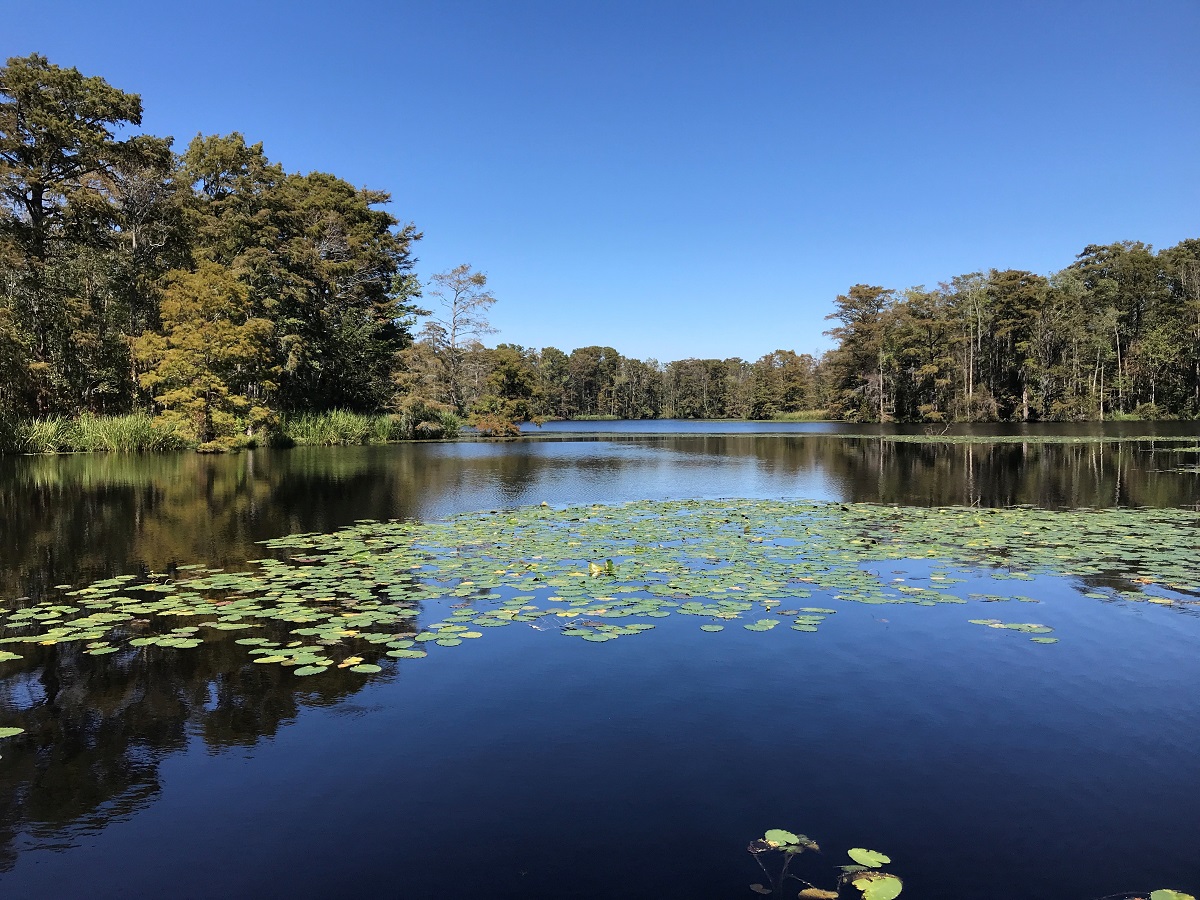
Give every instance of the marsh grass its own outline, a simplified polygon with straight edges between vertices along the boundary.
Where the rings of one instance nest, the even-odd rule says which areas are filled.
[[[344,410],[334,410],[322,413],[304,413],[282,418],[280,422],[280,433],[291,443],[304,446],[331,446],[354,445],[385,442],[389,429],[388,416],[371,416]]]
[[[18,422],[4,432],[4,440],[0,452],[31,453],[106,452],[146,452],[185,449],[191,445],[174,431],[157,424],[146,414],[136,413],[122,416],[98,416],[87,414],[74,419],[58,416]]]
[[[365,414],[344,410],[335,410],[284,417],[280,423],[280,443],[307,446],[340,446],[382,444],[411,439],[453,437],[458,434],[459,422],[453,415],[441,410],[406,408],[399,414]]]
[[[0,422],[0,453],[39,454],[86,452],[131,453],[196,449],[196,443],[143,412],[119,416],[100,416],[85,414],[77,418],[57,416],[26,420],[6,419]],[[267,437],[274,446],[335,446],[381,444],[404,440],[456,437],[460,424],[457,418],[443,409],[411,405],[398,414],[364,414],[341,410],[284,417],[277,432]],[[259,436],[246,444],[252,446],[263,438]]]
[[[155,422],[150,416],[143,414],[131,414],[123,416],[102,416],[84,415],[72,422],[68,430],[74,450],[82,451],[135,452],[160,451],[185,449],[191,445],[172,428]]]
[[[819,410],[805,410],[790,412],[784,412],[772,417],[770,421],[787,422],[805,422],[826,421],[830,420],[827,410],[817,409]]]

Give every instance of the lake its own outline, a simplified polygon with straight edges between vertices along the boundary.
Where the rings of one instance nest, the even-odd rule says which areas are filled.
[[[1190,573],[1200,561],[1200,425],[1189,423],[953,428],[929,443],[924,430],[807,423],[549,423],[526,440],[258,451],[220,458],[197,455],[0,457],[0,585],[10,614],[2,634],[51,637],[2,645],[0,725],[25,729],[0,743],[0,885],[14,895],[326,896],[353,890],[400,897],[757,897],[748,886],[770,880],[746,846],[773,827],[808,834],[823,850],[800,854],[792,871],[827,888],[852,847],[883,851],[909,898],[1092,898],[1164,887],[1200,891],[1199,755],[1200,597]],[[54,628],[85,604],[116,637],[56,640]],[[307,678],[289,668],[288,640],[306,654]],[[228,632],[186,625],[224,613]],[[295,619],[264,618],[289,602]],[[321,665],[323,654],[363,663]]]

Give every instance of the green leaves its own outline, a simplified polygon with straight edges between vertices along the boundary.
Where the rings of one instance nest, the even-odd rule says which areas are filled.
[[[1165,889],[1161,889],[1151,892],[1149,900],[1197,900],[1193,895],[1173,890]]]
[[[251,561],[246,572],[182,567],[177,578],[121,576],[74,588],[63,586],[42,602],[0,612],[0,661],[20,665],[23,651],[78,642],[97,665],[125,650],[149,654],[190,650],[223,640],[247,653],[247,666],[282,666],[302,677],[322,676],[334,667],[368,675],[436,653],[459,652],[464,644],[489,637],[497,627],[531,627],[547,635],[599,644],[645,635],[644,641],[675,640],[680,632],[654,633],[654,622],[680,616],[698,616],[702,633],[719,633],[739,625],[753,633],[778,628],[808,634],[853,623],[828,621],[845,603],[934,605],[1033,599],[1009,593],[958,595],[963,576],[988,574],[1001,581],[1049,576],[1066,571],[1077,577],[1103,574],[1110,560],[1130,585],[1105,602],[1182,603],[1198,587],[1194,570],[1163,547],[1183,546],[1200,528],[1200,515],[1183,509],[1083,511],[936,509],[792,501],[648,501],[557,510],[541,506],[429,523],[363,521],[331,533],[290,535],[265,542],[269,556]],[[970,622],[1047,646],[1058,641],[1049,625],[980,617]],[[823,605],[798,606],[815,594]]]
[[[774,847],[779,847],[791,844],[796,844],[799,840],[799,836],[791,832],[780,829],[770,829],[765,832],[764,839],[767,843]]]
[[[863,900],[893,900],[901,894],[903,886],[901,879],[893,875],[881,872],[869,871],[856,874],[851,878],[850,883],[861,892]]]
[[[889,857],[879,852],[861,848],[853,848],[848,851],[848,855],[858,864],[871,868],[875,868],[892,861]]]

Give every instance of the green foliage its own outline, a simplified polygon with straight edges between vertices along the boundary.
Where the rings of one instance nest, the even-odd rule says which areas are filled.
[[[272,415],[265,398],[272,389],[269,344],[272,326],[268,320],[252,316],[248,289],[230,271],[214,263],[201,263],[196,272],[175,272],[170,279],[160,307],[164,334],[145,333],[135,344],[136,358],[147,370],[138,378],[142,386],[153,392],[163,426],[200,443],[203,449],[233,448],[270,423]]]
[[[400,430],[405,439],[434,439],[451,438],[456,437],[461,426],[461,422],[450,407],[416,396],[408,396],[397,403],[400,419]]]
[[[306,446],[330,446],[387,443],[399,431],[398,424],[390,415],[368,415],[345,410],[331,410],[319,413],[307,412],[281,418],[279,430],[292,444]]]
[[[282,416],[277,434],[289,445],[330,446],[381,444],[405,440],[438,439],[457,436],[459,425],[457,418],[445,407],[416,398],[409,398],[399,405],[399,412],[391,414],[367,414],[344,410],[332,410],[324,412],[310,412]]]
[[[116,137],[141,121],[141,98],[34,54],[0,68],[0,315],[0,443],[15,445],[12,423],[37,418],[131,411],[154,401],[168,424],[209,450],[251,441],[278,409],[294,412],[341,408],[375,412],[388,406],[399,355],[408,345],[420,287],[412,271],[411,246],[421,235],[377,207],[390,199],[385,193],[357,188],[327,173],[289,174],[240,135],[197,137],[180,158],[172,154],[169,140],[142,134]],[[39,446],[64,444],[39,425]],[[202,302],[198,279],[214,296]]]
[[[827,421],[829,417],[827,411],[822,409],[811,409],[792,412],[780,413],[773,418],[774,421],[789,422],[808,422]]]

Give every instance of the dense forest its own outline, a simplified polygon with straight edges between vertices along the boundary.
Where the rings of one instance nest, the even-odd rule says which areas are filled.
[[[752,362],[740,359],[635,360],[607,347],[527,349],[511,343],[485,347],[493,296],[483,274],[463,265],[421,283],[414,270],[419,230],[380,209],[391,198],[325,173],[291,174],[240,134],[197,136],[177,153],[172,139],[140,133],[141,98],[34,54],[0,67],[0,445],[24,422],[135,414],[185,443],[219,449],[269,436],[293,422],[334,410],[388,414],[390,437],[437,437],[465,418],[493,435],[512,430],[514,421],[551,417],[771,418],[791,415],[879,421],[1064,420],[1200,416],[1200,239],[1159,251],[1136,241],[1088,246],[1065,269],[1047,276],[1011,269],[961,275],[935,287],[897,290],[859,284],[834,300],[832,349],[819,358],[780,349]]]

